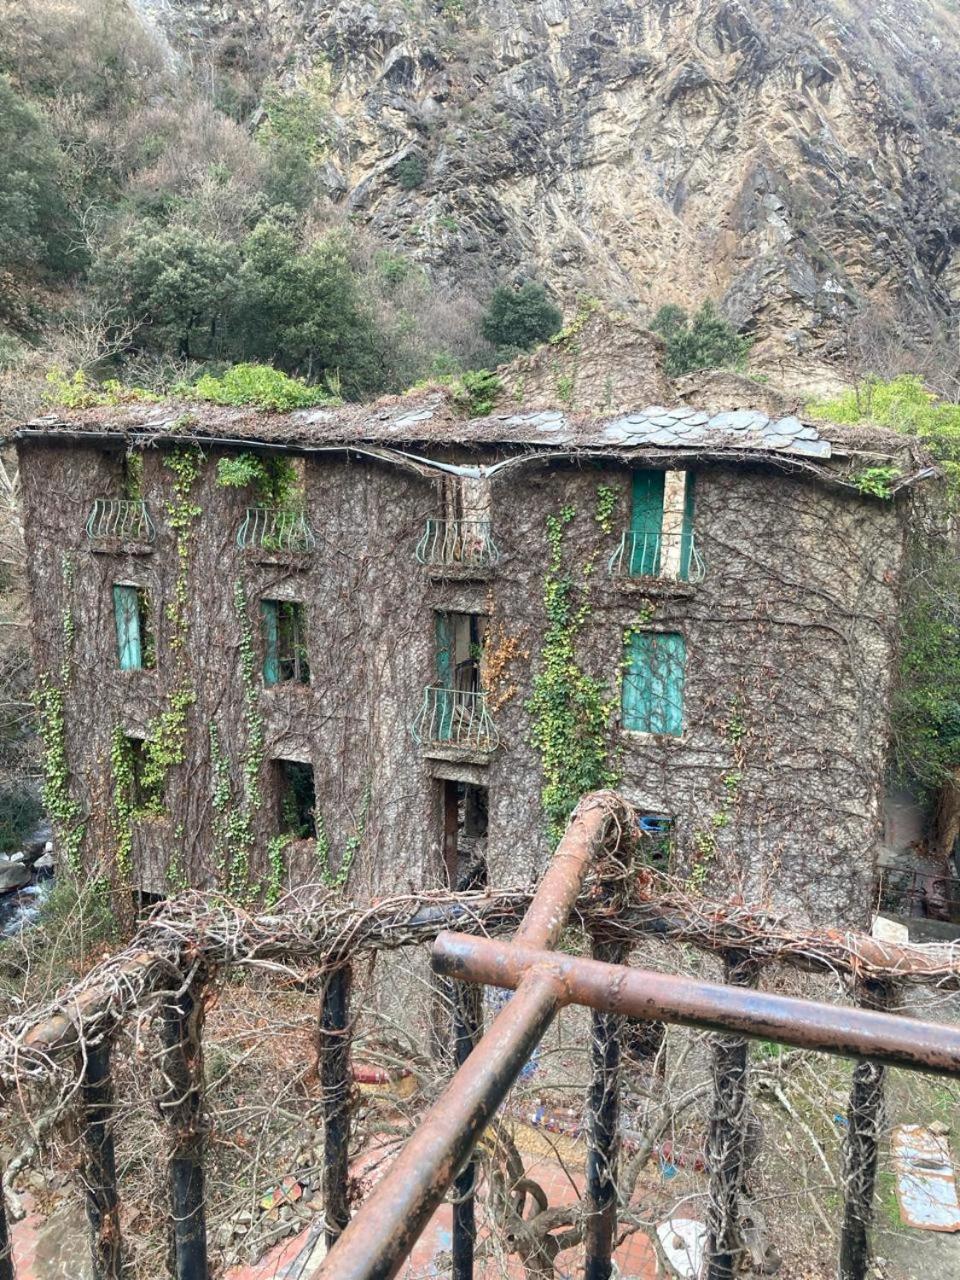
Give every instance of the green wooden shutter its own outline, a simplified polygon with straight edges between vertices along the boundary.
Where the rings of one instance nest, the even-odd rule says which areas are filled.
[[[680,580],[688,581],[691,561],[693,537],[694,491],[694,484],[695,476],[693,472],[685,471],[685,495],[682,531],[680,569]]]
[[[113,588],[117,644],[120,669],[125,670],[138,669],[142,667],[142,650],[140,630],[140,611],[137,587],[117,583]]]
[[[665,472],[649,470],[635,470],[632,479],[632,494],[630,576],[654,576],[659,573],[660,561],[660,543],[663,519],[664,489]]]
[[[685,640],[679,633],[639,632],[631,637],[622,695],[622,715],[624,728],[632,731],[680,736],[683,728],[683,696],[685,661]]]
[[[446,740],[452,737],[455,693],[453,691],[453,630],[451,618],[446,612],[436,612],[435,617],[437,683],[439,687],[435,695],[437,700],[434,726],[437,740]]]
[[[264,649],[264,657],[262,670],[264,683],[269,686],[277,684],[280,679],[279,644],[279,616],[278,601],[260,600],[261,627]]]

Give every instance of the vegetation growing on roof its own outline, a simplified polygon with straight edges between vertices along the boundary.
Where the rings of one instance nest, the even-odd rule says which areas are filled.
[[[199,400],[221,405],[250,406],[265,410],[286,411],[339,402],[322,387],[308,385],[303,379],[291,376],[268,365],[245,363],[233,366],[219,376],[204,373],[192,386],[185,388],[186,394]]]
[[[888,380],[873,376],[835,398],[811,402],[805,407],[810,415],[841,424],[875,423],[921,440],[939,462],[947,479],[955,501],[960,498],[960,405],[940,399],[926,388],[918,374],[905,374]]]

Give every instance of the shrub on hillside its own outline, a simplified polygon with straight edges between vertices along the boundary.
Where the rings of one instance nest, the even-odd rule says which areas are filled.
[[[543,285],[532,282],[528,282],[516,290],[502,286],[495,289],[482,322],[482,331],[485,338],[498,348],[516,351],[527,351],[554,335],[562,327],[562,314],[550,300]]]
[[[683,309],[672,304],[660,308],[651,322],[650,328],[665,339],[667,346],[665,369],[670,376],[675,377],[697,370],[742,365],[749,350],[750,340],[740,336],[733,327],[716,309],[709,299],[700,307],[691,320]]]

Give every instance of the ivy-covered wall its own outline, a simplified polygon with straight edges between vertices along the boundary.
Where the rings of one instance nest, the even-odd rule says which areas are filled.
[[[83,529],[93,499],[121,491],[122,457],[94,447],[22,441],[20,447],[34,603],[37,667],[43,674],[54,812],[62,844],[94,872],[158,893],[192,883],[271,901],[291,883],[320,882],[360,897],[439,883],[442,864],[442,785],[436,774],[456,775],[489,787],[488,863],[492,882],[526,881],[544,865],[569,798],[585,787],[616,782],[642,809],[675,818],[675,870],[693,888],[768,897],[825,920],[866,918],[877,839],[887,730],[886,701],[903,534],[897,506],[756,466],[704,466],[697,472],[694,531],[707,571],[701,585],[643,592],[611,582],[606,564],[629,520],[630,473],[622,464],[529,464],[503,471],[492,486],[492,514],[502,562],[487,582],[435,581],[415,562],[414,549],[427,517],[444,514],[437,482],[379,461],[349,461],[331,454],[306,458],[304,505],[318,537],[304,568],[254,559],[236,547],[236,530],[255,494],[217,482],[220,452],[146,450],[142,486],[159,530],[150,555],[92,552]],[[426,685],[434,681],[436,609],[479,613],[490,619],[485,661],[492,710],[504,745],[487,767],[426,762],[410,734]],[[677,739],[624,733],[619,724],[624,647],[632,629],[681,631],[687,650],[684,733]],[[311,684],[263,686],[259,598],[306,602]],[[156,633],[156,670],[118,670],[111,587],[118,580],[146,586]],[[280,840],[272,760],[309,761],[317,781],[318,839]],[[125,735],[147,739],[147,798],[134,796],[131,763],[120,748]]]

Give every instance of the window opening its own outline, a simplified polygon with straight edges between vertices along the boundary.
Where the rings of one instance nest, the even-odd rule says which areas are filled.
[[[113,591],[118,659],[121,670],[151,669],[155,666],[156,653],[147,594],[144,588],[130,584],[119,583],[113,585]]]
[[[693,537],[694,475],[688,471],[670,471],[636,470],[632,472],[631,523],[623,545],[611,559],[611,572],[640,576],[656,576],[689,581],[692,569],[694,580],[700,580],[703,567],[695,550]]]
[[[280,835],[290,835],[297,839],[316,838],[316,806],[314,772],[311,765],[296,761],[278,760],[274,762],[278,805],[278,830]]]
[[[481,686],[483,652],[485,639],[485,619],[479,615],[448,612],[436,612],[436,659],[437,687],[434,692],[435,704],[432,710],[431,738],[440,741],[456,740],[465,742],[478,741],[486,730],[485,723],[486,714],[485,699]]]
[[[262,636],[264,649],[263,674],[264,683],[269,686],[287,682],[307,684],[311,681],[306,643],[306,617],[304,603],[263,599],[260,603]]]
[[[680,633],[634,632],[628,641],[627,666],[624,676],[622,698],[622,722],[625,729],[639,732],[680,736],[683,726],[683,698],[686,654],[684,638]]]
[[[488,788],[451,780],[442,782],[444,813],[444,860],[448,884],[460,891],[483,888],[487,883],[487,865],[486,858],[488,823]]]
[[[125,743],[130,766],[131,788],[132,793],[130,797],[135,814],[151,813],[156,814],[163,812],[164,800],[162,780],[146,781],[147,774],[146,741],[140,738],[125,736]]]
[[[674,822],[671,817],[655,814],[641,814],[638,819],[638,825],[640,832],[640,852],[645,862],[656,870],[665,873],[670,870],[674,844]]]

